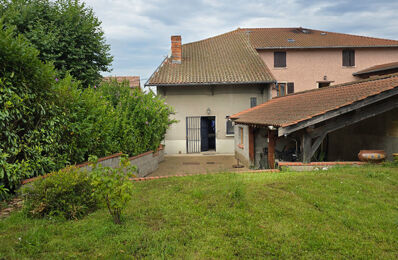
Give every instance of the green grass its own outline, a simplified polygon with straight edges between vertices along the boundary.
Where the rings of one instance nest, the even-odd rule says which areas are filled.
[[[64,258],[180,258],[188,259],[229,258],[379,258],[393,259],[398,257],[398,168],[374,166],[357,168],[340,168],[328,171],[306,172],[260,173],[231,173],[174,178],[135,183],[136,188],[133,200],[124,214],[123,225],[114,225],[106,210],[98,211],[79,221],[63,221],[51,219],[28,219],[20,211],[0,221],[0,259],[27,258],[45,259]]]

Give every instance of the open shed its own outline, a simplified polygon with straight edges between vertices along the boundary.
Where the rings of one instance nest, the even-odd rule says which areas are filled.
[[[230,117],[235,123],[235,157],[245,164],[257,168],[273,168],[276,161],[299,161],[303,162],[320,161],[347,161],[357,160],[357,156],[360,150],[372,150],[377,149],[386,151],[388,159],[392,159],[392,153],[398,152],[398,74],[391,74],[307,91],[299,92],[282,97],[275,98],[258,106],[245,110]]]

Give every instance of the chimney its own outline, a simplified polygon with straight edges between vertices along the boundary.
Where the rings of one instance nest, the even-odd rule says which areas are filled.
[[[181,64],[182,55],[181,36],[179,35],[174,35],[176,36],[171,36],[171,58],[172,64]]]

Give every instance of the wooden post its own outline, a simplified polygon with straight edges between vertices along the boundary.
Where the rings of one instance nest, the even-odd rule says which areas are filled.
[[[312,148],[312,139],[305,131],[302,136],[302,149],[303,161],[304,163],[308,163],[311,161],[312,153],[311,154]]]
[[[254,145],[255,147],[254,140],[254,128],[251,126],[249,126],[249,156],[251,163],[254,163]]]
[[[268,130],[268,141],[269,139],[268,146],[268,163],[270,168],[273,169],[275,168],[275,155],[276,137],[276,132],[272,130]]]

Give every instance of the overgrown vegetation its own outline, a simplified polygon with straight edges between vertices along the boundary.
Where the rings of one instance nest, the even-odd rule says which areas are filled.
[[[170,178],[134,183],[133,200],[129,202],[125,211],[122,225],[115,225],[109,219],[107,209],[99,210],[78,221],[55,221],[51,219],[29,219],[21,212],[0,221],[0,258],[142,258],[221,259],[244,258],[285,258],[338,259],[344,258],[371,259],[396,259],[398,254],[398,231],[397,227],[398,211],[398,170],[389,166],[370,166],[366,167],[347,167],[315,172],[287,172],[263,174],[245,173],[231,173]]]
[[[132,181],[129,179],[135,176],[133,173],[137,170],[135,166],[131,166],[127,157],[122,157],[119,168],[105,167],[97,163],[95,157],[92,171],[89,174],[93,188],[93,196],[105,204],[115,224],[121,224],[121,218],[122,212],[126,207],[128,202],[132,199],[133,185]]]
[[[110,71],[110,66],[113,58],[110,54],[110,46],[106,44],[104,34],[101,28],[101,23],[94,14],[91,8],[86,7],[85,4],[78,0],[59,0],[55,1],[45,0],[0,0],[0,16],[4,21],[5,25],[10,28],[15,28],[15,32],[22,34],[33,44],[36,49],[40,51],[39,58],[43,61],[52,62],[59,73],[59,77],[63,78],[68,72],[76,79],[81,81],[83,87],[93,86],[99,83],[101,79],[100,72]]]
[[[122,152],[132,156],[158,147],[165,134],[166,130],[173,121],[168,119],[173,110],[152,92],[144,93],[137,89],[131,91],[127,82],[120,84],[115,81],[105,82],[90,88],[82,88],[79,81],[67,74],[65,78],[59,78],[58,73],[51,64],[44,64],[38,57],[39,52],[21,35],[17,36],[11,28],[6,29],[0,22],[0,126],[2,130],[0,134],[0,184],[8,189],[13,190],[17,187],[22,179],[48,173],[62,168],[66,165],[87,161],[90,154],[100,157],[118,152]]]
[[[24,205],[27,215],[31,217],[60,217],[66,219],[72,219],[76,220],[81,218],[91,212],[97,209],[98,203],[96,197],[92,196],[93,186],[89,174],[85,171],[80,171],[78,168],[70,167],[51,174],[46,178],[37,180],[30,185],[25,186],[22,192],[25,199]]]

